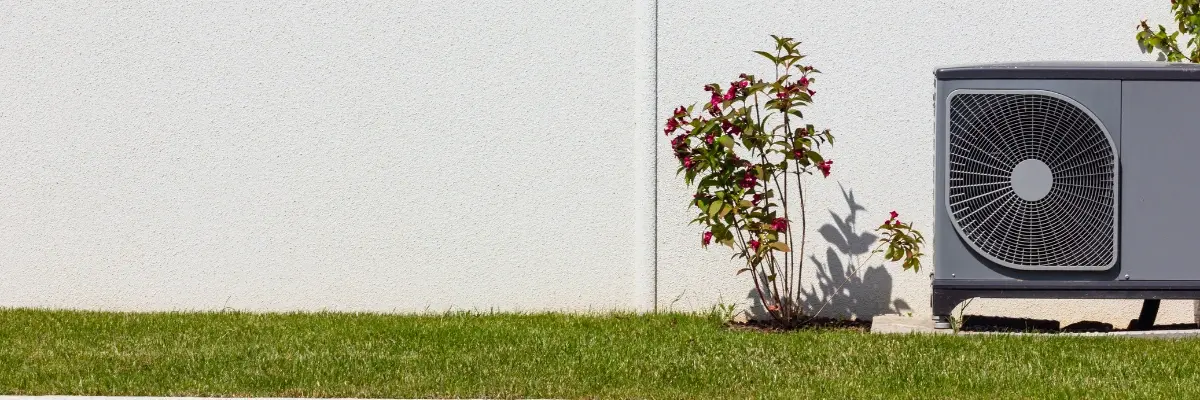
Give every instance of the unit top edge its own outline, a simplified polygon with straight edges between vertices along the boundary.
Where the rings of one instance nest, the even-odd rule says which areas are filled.
[[[1019,62],[949,66],[935,69],[935,76],[939,80],[995,79],[1075,79],[1098,80],[1173,80],[1200,81],[1200,64],[1157,62],[1083,62],[1060,61],[1056,62]]]

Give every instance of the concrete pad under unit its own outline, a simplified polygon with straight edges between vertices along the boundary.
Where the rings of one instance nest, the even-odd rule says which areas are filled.
[[[1116,337],[1162,339],[1173,339],[1200,338],[1200,329],[1184,329],[1180,330],[1117,331],[1107,332],[1072,332],[1050,333],[1016,332],[959,332],[958,335],[1025,335],[1048,336],[1099,337]],[[880,315],[872,319],[871,333],[892,334],[920,333],[931,334],[954,334],[952,329],[933,329],[933,319],[927,316],[921,317],[914,317],[895,315]]]
[[[923,317],[915,317],[896,315],[881,315],[873,317],[870,333],[945,333],[940,330],[934,328],[934,322],[931,317],[927,316]]]

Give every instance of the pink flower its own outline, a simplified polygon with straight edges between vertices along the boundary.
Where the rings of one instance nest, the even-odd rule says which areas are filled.
[[[673,149],[678,149],[686,147],[687,143],[687,134],[681,134],[672,139],[671,143]]]
[[[894,220],[899,217],[898,216],[899,214],[895,211],[894,210],[890,212],[890,217],[889,221]]]
[[[689,156],[688,156],[684,158],[683,163],[685,168],[690,170],[691,169],[695,166],[695,161]]]
[[[799,81],[799,84],[802,86],[807,86],[809,83],[809,79],[806,77],[801,77]]]
[[[682,106],[680,106],[667,121],[664,130],[665,135],[669,135],[677,130],[684,123],[687,116],[687,110]]]
[[[823,162],[818,164],[817,168],[823,173],[824,177],[828,177],[830,175],[831,169],[832,160],[827,160]]]
[[[810,97],[814,95],[815,95],[816,92],[812,90],[807,90],[807,91],[810,96]]]
[[[723,131],[732,135],[737,135],[742,132],[741,128],[734,125],[727,120],[722,120],[721,125]]]
[[[796,159],[801,159],[805,158],[805,149],[801,147],[799,147],[794,149],[793,154]]]
[[[757,206],[760,201],[762,200],[763,196],[762,194],[755,193],[752,197],[751,203],[756,206]]]
[[[704,246],[708,246],[711,242],[711,241],[713,234],[711,231],[707,231],[703,233],[702,238],[702,245]]]
[[[756,251],[758,250],[760,246],[760,242],[756,240],[751,240],[750,242],[749,240],[749,245],[752,249]]]
[[[734,84],[730,86],[730,87],[723,97],[722,100],[727,101],[733,100],[735,98],[737,89],[737,85],[735,82]]]
[[[739,183],[739,186],[745,189],[749,189],[755,185],[757,180],[756,176],[752,172],[746,171],[743,175]]]
[[[722,96],[719,90],[719,86],[713,84],[705,86],[705,91],[711,92],[710,105],[710,113],[715,115],[720,112],[719,106],[722,100]]]
[[[713,144],[714,140],[714,136],[710,133],[705,136],[705,142],[710,145]]]
[[[740,88],[744,88],[743,89],[749,86],[749,81],[747,80],[743,80],[739,82],[738,82],[737,86]]]
[[[772,223],[772,227],[775,231],[780,232],[786,232],[788,225],[788,221],[783,218],[775,218]]]
[[[669,135],[677,130],[679,126],[677,118],[670,118],[666,123],[664,130],[664,135]]]

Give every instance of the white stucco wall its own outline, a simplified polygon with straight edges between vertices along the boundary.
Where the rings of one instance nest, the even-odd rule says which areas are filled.
[[[652,293],[639,236],[636,224],[652,205],[645,190],[637,193],[638,159],[653,148],[638,148],[637,116],[653,102],[639,46],[651,25],[632,1],[577,3],[556,1],[186,2],[10,1],[0,8],[0,286],[0,306],[118,309],[187,309],[440,311],[448,309],[575,310],[647,307]]]
[[[765,60],[749,51],[771,48],[770,34],[788,35],[803,41],[808,60],[824,72],[816,85],[816,106],[806,113],[816,125],[833,129],[838,142],[828,153],[835,161],[831,178],[814,180],[808,195],[815,207],[810,215],[818,227],[830,226],[807,248],[822,264],[845,265],[848,257],[829,242],[845,240],[845,229],[833,229],[833,215],[845,219],[851,211],[840,190],[853,191],[853,200],[864,208],[855,215],[859,225],[848,231],[860,237],[883,221],[893,209],[926,233],[932,233],[933,203],[933,71],[937,66],[989,62],[1043,60],[1153,60],[1140,53],[1133,38],[1136,24],[1145,17],[1165,23],[1171,19],[1166,1],[1091,0],[978,2],[948,1],[853,2],[749,1],[738,4],[739,15],[754,15],[755,24],[732,20],[730,8],[717,1],[662,0],[659,17],[659,115],[664,121],[673,105],[705,100],[704,83],[729,81],[742,72],[767,73]],[[705,308],[717,301],[750,303],[746,296],[752,288],[746,277],[736,277],[727,252],[717,249],[698,251],[699,227],[685,225],[694,215],[684,207],[691,194],[674,175],[675,167],[668,144],[660,139],[659,198],[659,305],[681,309]],[[834,278],[832,287],[845,286],[824,312],[864,316],[895,311],[929,315],[929,273],[904,272],[898,266],[873,263],[851,283]],[[1136,317],[1141,301],[975,300],[967,313],[1074,320],[1086,319],[1123,324]],[[1160,316],[1160,322],[1192,322],[1191,301],[1165,301]],[[818,304],[831,297],[820,286],[811,263],[804,278],[816,288]]]
[[[702,84],[764,70],[750,50],[767,48],[770,33],[795,36],[822,71],[813,121],[838,133],[833,177],[811,186],[816,227],[849,215],[843,189],[862,207],[850,232],[858,237],[895,208],[929,234],[932,217],[932,69],[941,65],[1012,60],[1143,60],[1131,38],[1140,17],[1166,22],[1169,9],[1159,1],[894,2],[866,5],[830,1],[742,2],[659,0],[502,2],[478,0],[459,2],[90,2],[13,1],[0,8],[0,270],[0,306],[148,310],[179,309],[437,311],[448,309],[548,310],[705,309],[719,301],[746,304],[750,286],[719,249],[703,251],[684,205],[688,198],[657,125],[674,105],[703,100]],[[928,313],[928,276],[875,265],[824,311],[863,316],[884,312]],[[1125,322],[1136,313],[1137,302],[975,301],[971,313]],[[826,228],[807,249],[823,265],[845,264],[835,245],[845,234]],[[1163,321],[1191,321],[1189,302],[1167,302]],[[807,282],[818,283],[811,263]]]

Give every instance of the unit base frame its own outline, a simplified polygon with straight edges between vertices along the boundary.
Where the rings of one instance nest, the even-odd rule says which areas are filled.
[[[949,316],[957,305],[971,298],[1019,298],[1042,299],[1138,299],[1151,300],[1174,299],[1195,300],[1200,298],[1200,281],[1014,281],[933,279],[931,303],[936,327],[948,327]],[[1146,320],[1145,308],[1141,319]],[[1157,302],[1154,302],[1154,311],[1157,312]]]

